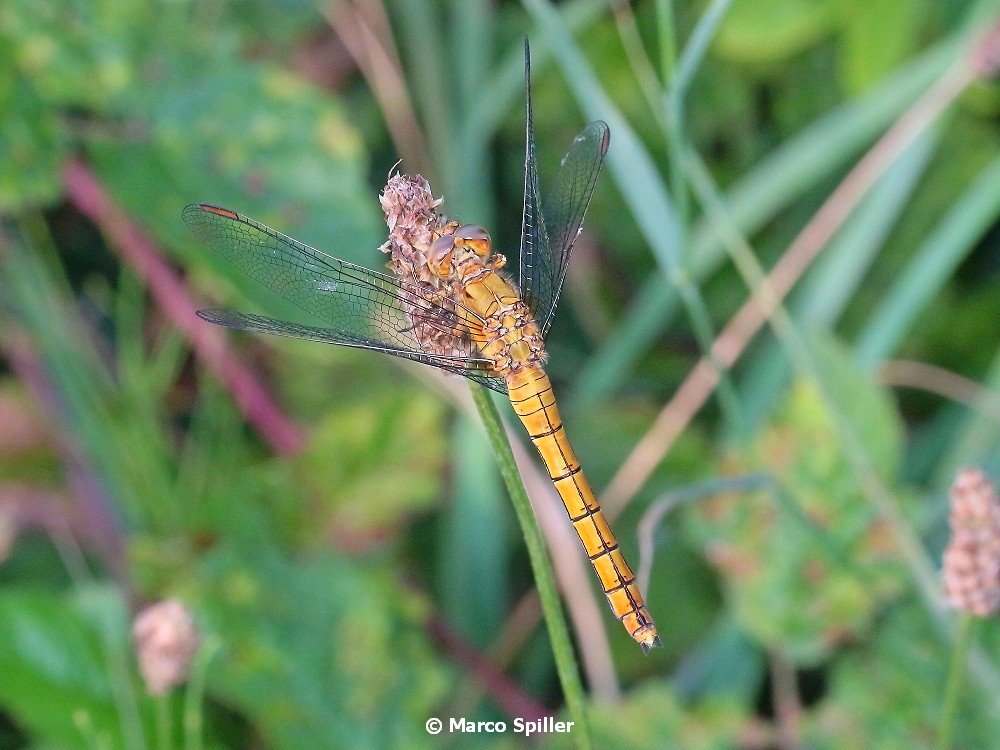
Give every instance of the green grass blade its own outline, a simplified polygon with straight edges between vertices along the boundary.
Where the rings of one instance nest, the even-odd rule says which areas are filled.
[[[953,205],[921,247],[915,252],[913,258],[896,281],[886,298],[860,336],[857,346],[858,356],[865,365],[872,368],[885,358],[891,356],[920,312],[924,310],[980,238],[1000,214],[1000,156],[987,166],[976,180]]]
[[[593,747],[586,710],[585,697],[567,626],[555,584],[554,572],[537,522],[520,475],[498,410],[487,389],[475,384],[470,384],[471,392],[486,431],[517,516],[529,555],[556,664],[568,709],[575,723],[573,739],[577,747],[586,750]]]
[[[440,15],[434,12],[436,5],[406,0],[395,0],[392,4],[401,20],[397,27],[410,62],[407,68],[415,100],[421,108],[422,120],[432,155],[432,163],[439,172],[432,179],[443,178],[446,191],[452,187],[447,184],[452,160],[459,158],[454,148],[454,114],[451,104],[451,80],[448,74],[450,62],[443,58],[444,45],[440,43],[439,36],[446,31]]]
[[[443,516],[439,582],[447,618],[467,640],[484,649],[496,635],[497,626],[503,622],[507,585],[507,517],[500,501],[502,492],[489,444],[484,441],[481,427],[460,415],[454,428],[453,445],[454,462],[453,499]]]
[[[676,61],[677,36],[673,0],[656,0],[657,37],[661,64],[661,75],[664,86],[673,78]]]
[[[472,138],[468,122],[471,115],[479,105],[482,90],[493,62],[493,14],[487,3],[482,0],[452,0],[451,14],[455,28],[455,49],[450,63],[455,71],[457,84],[452,94],[452,105],[455,110],[455,130],[459,137],[458,146],[452,145],[452,165],[445,177],[443,188],[452,210],[465,221],[494,227],[495,212],[492,197],[493,173],[487,139]]]
[[[703,60],[708,47],[718,27],[731,5],[732,0],[714,0],[698,20],[686,44],[678,62],[670,87],[673,96],[679,101],[683,100],[698,69]]]
[[[789,306],[793,319],[808,327],[829,327],[837,321],[908,202],[933,153],[938,140],[927,133],[910,147],[864,200],[793,294]],[[752,429],[767,417],[785,389],[791,370],[787,357],[776,340],[770,339],[747,365],[741,384],[741,400],[745,407],[748,426]]]
[[[524,64],[522,39],[518,39],[495,66],[496,71],[491,79],[486,82],[476,105],[469,113],[467,128],[470,139],[484,141],[489,140],[513,108],[523,104],[524,86]],[[611,0],[573,0],[561,4],[559,11],[569,29],[578,31],[589,26],[603,14],[612,4]],[[545,36],[539,35],[531,39],[532,69],[535,74],[540,73],[551,60],[551,49]]]
[[[566,78],[589,119],[604,119],[610,126],[613,144],[607,158],[611,173],[645,240],[652,250],[666,280],[677,287],[682,302],[689,316],[702,351],[711,357],[711,344],[714,337],[709,313],[699,290],[683,266],[682,251],[684,233],[682,222],[668,189],[649,152],[605,91],[575,42],[570,31],[548,0],[524,0],[524,4],[550,42]],[[732,381],[718,364],[721,404],[731,422],[740,422],[739,409]]]
[[[766,157],[726,192],[726,205],[736,225],[744,235],[751,235],[806,192],[833,175],[884,129],[915,99],[934,82],[955,58],[960,40],[958,35],[934,47],[901,69],[865,97],[845,105],[824,116]],[[638,359],[665,330],[677,308],[676,291],[662,278],[654,275],[640,291],[637,304],[633,305],[605,346],[596,353],[581,373],[571,397],[580,405],[586,405],[617,389],[630,375]],[[725,256],[721,237],[709,222],[701,222],[692,233],[688,269],[695,281],[703,279],[718,268]]]

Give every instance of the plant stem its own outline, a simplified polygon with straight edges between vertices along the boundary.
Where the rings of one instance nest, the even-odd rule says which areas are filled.
[[[206,691],[206,682],[209,665],[216,652],[221,647],[221,641],[215,636],[211,636],[203,642],[195,656],[184,698],[183,714],[184,730],[184,750],[201,750],[203,746],[203,707]]]
[[[157,744],[160,750],[169,750],[173,747],[172,730],[172,721],[170,705],[170,700],[168,695],[159,695],[154,698],[156,719]]]
[[[592,744],[586,713],[584,693],[566,622],[556,588],[551,564],[548,558],[542,536],[514,458],[500,415],[487,390],[481,386],[470,383],[470,388],[516,513],[528,551],[553,651],[557,670],[570,714],[574,722],[573,737],[578,748],[589,750]]]
[[[671,189],[682,229],[686,231],[688,207],[686,181],[681,158],[684,150],[682,126],[683,117],[681,98],[675,95],[674,77],[677,62],[676,47],[676,29],[672,0],[658,0],[656,6],[663,98],[665,112],[666,134],[669,157],[668,169]]]
[[[668,86],[674,74],[674,69],[676,61],[676,32],[672,0],[657,0],[656,5],[657,26],[662,80],[664,88]]]
[[[945,693],[944,706],[935,750],[946,750],[950,747],[952,731],[960,700],[962,685],[968,659],[968,654],[975,622],[975,618],[967,612],[962,612],[959,619],[957,634],[955,640]]]

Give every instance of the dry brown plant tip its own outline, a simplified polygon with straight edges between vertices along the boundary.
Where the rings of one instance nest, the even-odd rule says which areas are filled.
[[[965,469],[958,472],[950,491],[950,521],[952,535],[943,557],[943,580],[946,597],[950,606],[980,617],[991,615],[1000,608],[1000,500],[993,485],[980,470]]]

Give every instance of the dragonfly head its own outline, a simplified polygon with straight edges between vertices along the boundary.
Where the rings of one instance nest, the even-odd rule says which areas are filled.
[[[461,225],[455,230],[454,235],[456,239],[455,245],[469,248],[478,256],[483,259],[490,254],[492,250],[492,246],[491,239],[487,231],[483,227],[472,225]]]
[[[466,259],[477,258],[476,267],[482,267],[482,261],[492,254],[492,244],[488,233],[481,227],[473,225],[461,225],[450,223],[444,227],[444,231],[431,245],[426,255],[429,268],[435,274],[443,278],[450,276],[455,272],[462,273]],[[502,262],[498,265],[494,262],[491,267],[501,268]]]

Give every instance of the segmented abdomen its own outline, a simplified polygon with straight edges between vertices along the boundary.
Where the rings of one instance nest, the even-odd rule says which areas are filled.
[[[562,424],[548,377],[540,367],[529,366],[507,376],[509,396],[515,410],[540,454],[570,518],[600,579],[612,610],[632,637],[646,650],[660,644],[655,625],[647,610],[633,573],[623,557],[617,541],[570,445]]]

